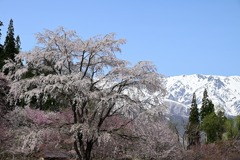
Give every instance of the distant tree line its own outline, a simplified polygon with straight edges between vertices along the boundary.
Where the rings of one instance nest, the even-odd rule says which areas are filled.
[[[209,99],[207,90],[205,89],[203,93],[202,105],[199,112],[196,100],[196,95],[194,92],[193,95],[192,102],[190,110],[189,120],[187,128],[185,133],[186,135],[188,145],[187,147],[188,149],[192,147],[193,146],[198,145],[202,143],[212,143],[216,141],[234,139],[240,136],[240,116],[235,117],[234,119],[226,117],[224,111],[220,110],[216,113],[213,102]]]

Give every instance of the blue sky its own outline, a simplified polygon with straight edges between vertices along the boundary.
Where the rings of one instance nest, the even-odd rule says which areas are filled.
[[[141,0],[71,0],[67,1],[53,0],[24,0],[20,1],[16,0],[1,0],[0,20],[3,22],[1,43],[3,43],[10,18],[14,21],[15,34],[20,35],[23,51],[31,50],[36,44],[35,37],[35,33],[48,29],[55,30],[58,26],[62,26],[67,29],[76,30],[79,35],[84,39],[100,34],[106,34],[111,32],[115,32],[118,38],[124,38],[128,41],[122,48],[122,52],[119,57],[127,60],[134,64],[138,61],[147,60],[151,61],[157,66],[158,72],[167,76],[186,74],[208,74],[229,76],[234,75],[240,75],[240,0]]]

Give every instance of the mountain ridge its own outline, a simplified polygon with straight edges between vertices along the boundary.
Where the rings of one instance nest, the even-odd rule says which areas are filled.
[[[165,98],[165,101],[170,100],[174,102],[182,104],[181,108],[182,107],[187,107],[188,110],[191,104],[192,96],[194,92],[196,93],[198,108],[202,107],[201,106],[201,102],[204,89],[207,89],[209,97],[213,102],[216,110],[223,110],[226,114],[231,116],[235,116],[240,114],[240,76],[227,76],[211,75],[195,74],[190,75],[183,75],[166,77],[165,82],[166,88],[168,92]],[[171,107],[171,105],[167,107]]]

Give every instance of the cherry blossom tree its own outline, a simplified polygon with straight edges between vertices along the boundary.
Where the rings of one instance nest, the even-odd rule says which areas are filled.
[[[97,144],[93,151],[94,158],[99,159],[104,159],[108,160],[113,159],[170,159],[175,160],[182,159],[182,151],[180,143],[178,143],[178,135],[172,131],[169,127],[168,121],[161,115],[159,111],[155,110],[149,110],[143,113],[142,113],[134,120],[117,132],[114,132],[112,136],[105,135],[102,139],[99,139]],[[105,121],[104,127],[109,128],[114,125],[120,125],[126,121],[127,121],[126,117],[112,117]]]
[[[7,147],[3,144],[6,144],[10,138],[9,137],[6,133],[7,127],[8,129],[8,124],[6,119],[5,116],[9,108],[8,107],[6,98],[8,97],[6,96],[9,89],[9,85],[8,82],[3,74],[0,71],[0,136],[0,142],[2,145],[0,147],[0,151],[5,147],[3,146]]]
[[[0,98],[1,96],[0,101],[0,114],[4,114],[6,112],[7,106],[7,102],[6,97],[8,96],[6,96],[9,89],[8,83],[4,75],[0,72]]]
[[[157,73],[154,65],[150,62],[141,61],[134,66],[130,66],[128,62],[117,58],[115,53],[121,51],[120,46],[125,43],[125,39],[116,39],[113,33],[108,34],[104,36],[96,36],[87,40],[83,40],[77,35],[75,31],[68,31],[61,27],[54,31],[46,30],[42,33],[38,33],[36,36],[39,45],[29,52],[19,54],[15,57],[15,61],[8,60],[4,68],[9,70],[9,78],[13,81],[9,93],[9,100],[10,104],[19,104],[19,101],[24,101],[23,104],[28,106],[41,108],[50,98],[58,108],[70,107],[72,109],[73,121],[71,132],[75,139],[74,144],[74,148],[79,159],[86,160],[91,159],[91,152],[95,143],[108,133],[112,133],[117,131],[137,117],[138,113],[147,108],[153,107],[160,104],[161,99],[165,93],[165,89],[162,80],[162,76]],[[115,116],[127,116],[130,120],[118,125],[113,125],[107,129],[103,127],[104,122],[109,118]]]

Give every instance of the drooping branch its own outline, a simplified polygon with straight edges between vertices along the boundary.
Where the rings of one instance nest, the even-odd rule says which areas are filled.
[[[131,122],[138,116],[140,108],[144,106],[159,105],[152,103],[155,94],[147,94],[157,92],[161,93],[165,92],[161,78],[156,72],[153,65],[148,62],[141,62],[132,67],[128,66],[128,62],[116,58],[115,52],[121,52],[120,46],[126,42],[122,39],[116,40],[113,33],[105,36],[98,36],[85,40],[80,39],[74,31],[66,31],[61,27],[55,31],[51,31],[47,30],[43,33],[37,35],[38,42],[42,46],[34,48],[30,53],[16,55],[20,61],[26,60],[26,64],[20,65],[12,62],[5,65],[13,70],[8,75],[14,78],[11,86],[9,99],[15,103],[21,98],[30,106],[33,97],[37,100],[41,101],[41,105],[51,98],[56,102],[59,107],[71,107],[73,119],[73,125],[71,130],[75,136],[74,148],[79,158],[84,159],[90,159],[92,148],[103,132],[110,133],[116,132],[122,129]],[[119,115],[132,119],[128,122],[125,122],[115,127],[112,123],[110,129],[104,128],[104,123],[109,119]],[[23,78],[23,75],[29,71],[38,72],[33,74],[31,78]],[[121,137],[127,137],[124,133]],[[128,115],[133,114],[132,118]],[[156,98],[160,100],[161,96]],[[50,70],[50,73],[45,73]],[[159,103],[155,100],[154,103]]]

